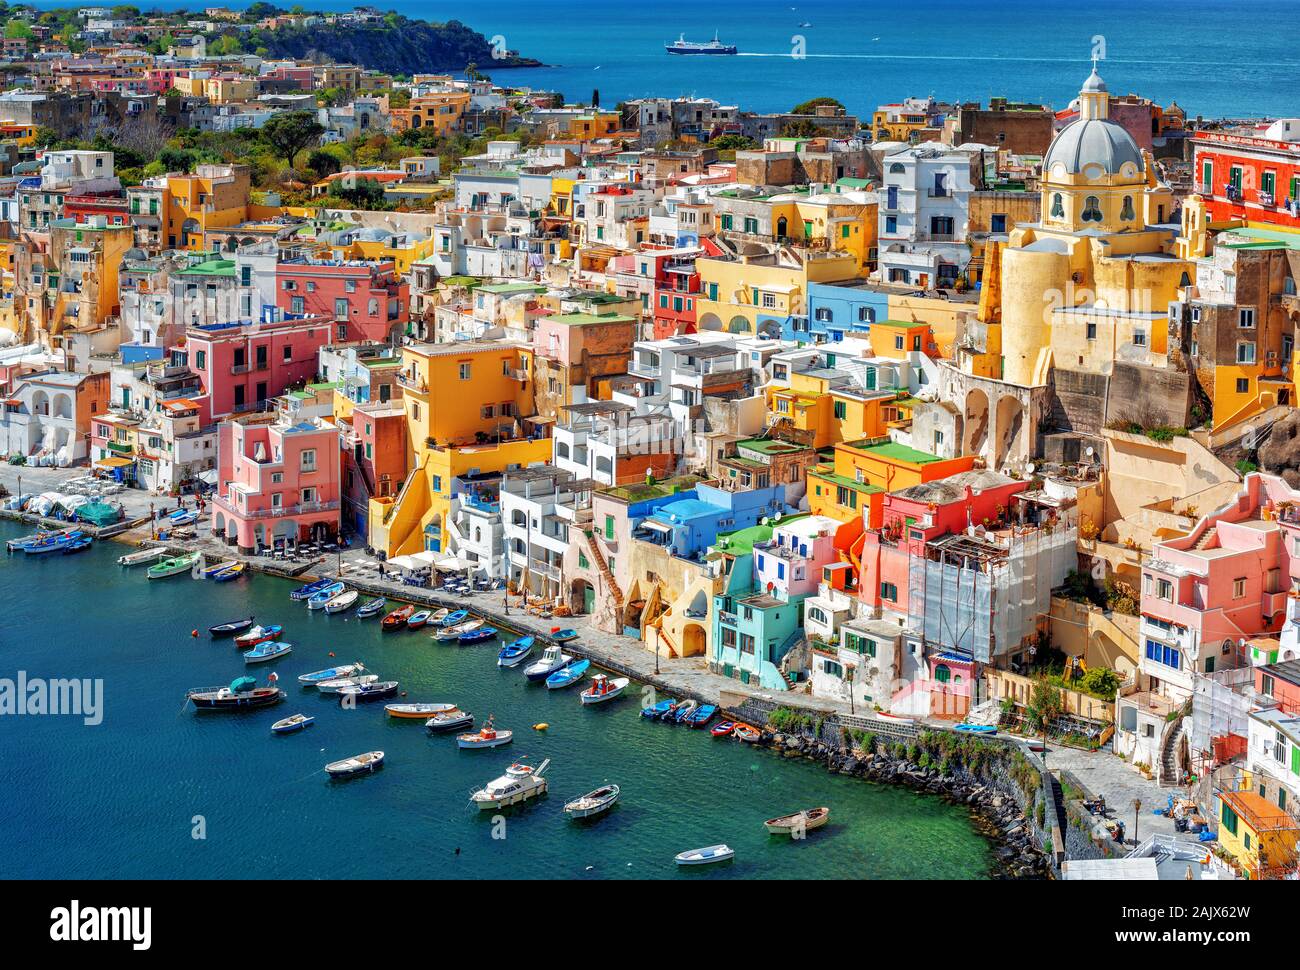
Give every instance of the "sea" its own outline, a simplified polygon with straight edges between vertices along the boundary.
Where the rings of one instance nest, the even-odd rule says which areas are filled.
[[[785,111],[813,97],[831,96],[865,118],[879,105],[915,96],[954,102],[985,101],[995,96],[1065,107],[1077,94],[1095,55],[1111,92],[1141,94],[1165,105],[1176,100],[1192,118],[1300,116],[1300,49],[1293,32],[1300,17],[1299,0],[1089,0],[1088,4],[1053,0],[875,0],[715,0],[638,0],[496,0],[490,3],[389,1],[375,6],[434,21],[459,20],[548,67],[493,71],[490,64],[477,65],[500,82],[561,91],[570,101],[590,102],[596,91],[603,106],[643,96],[701,96],[755,111]],[[668,56],[663,47],[681,35],[702,42],[716,35],[742,52],[733,58]],[[357,5],[349,0],[314,0],[306,8],[345,10]],[[141,5],[162,8],[187,6],[172,0]]]
[[[516,671],[496,668],[497,643],[462,648],[435,643],[427,632],[381,634],[378,620],[314,613],[287,597],[294,583],[262,574],[223,584],[182,575],[150,582],[143,567],[121,568],[115,561],[131,547],[103,541],[77,556],[0,554],[0,679],[85,678],[102,683],[101,721],[93,725],[74,715],[2,714],[0,723],[0,878],[484,878],[587,879],[733,878],[982,879],[995,875],[992,849],[964,809],[912,791],[829,774],[824,768],[693,730],[647,722],[638,713],[643,697],[638,685],[610,704],[583,708],[576,688],[549,691]],[[378,701],[349,710],[296,682],[300,674],[358,660],[383,678],[399,680],[405,701],[451,702],[516,733],[510,746],[462,752],[451,735],[430,735],[419,720],[393,720]],[[551,759],[549,795],[499,813],[476,811],[468,796],[516,760]],[[264,682],[273,670],[289,697],[275,708],[242,713],[198,712],[185,704],[186,689],[226,684],[248,672]],[[261,623],[281,623],[294,651],[279,662],[246,668],[231,641],[210,639],[208,626],[252,614]],[[799,842],[766,835],[764,819],[823,804],[831,809],[830,824]],[[612,781],[623,790],[619,805],[599,819],[575,823],[561,811],[565,801]],[[387,753],[379,772],[345,781],[329,780],[324,764],[376,748]],[[673,865],[676,852],[724,842],[737,850],[733,864],[686,869]],[[315,715],[314,725],[295,735],[272,736],[271,723],[296,711]],[[31,530],[0,520],[0,542]]]

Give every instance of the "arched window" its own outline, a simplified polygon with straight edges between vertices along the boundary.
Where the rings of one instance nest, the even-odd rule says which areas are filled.
[[[1123,200],[1121,215],[1121,219],[1127,221],[1131,221],[1135,219],[1134,201],[1132,196],[1125,196]]]
[[[1087,221],[1100,222],[1102,219],[1102,214],[1100,206],[1100,201],[1098,197],[1089,195],[1085,200],[1083,211],[1081,215],[1081,220],[1087,222]]]
[[[1183,288],[1191,286],[1191,280],[1189,275],[1185,270],[1181,275],[1179,286]]]
[[[809,618],[816,622],[822,623],[826,622],[826,615],[824,611],[819,608],[812,608],[809,612]]]
[[[1289,295],[1296,295],[1297,290],[1295,280],[1288,276],[1284,281],[1284,294]]]
[[[890,174],[901,174],[905,173],[905,166],[900,163],[892,163],[889,170]]]
[[[935,667],[934,676],[937,682],[946,684],[951,680],[951,672],[948,666],[940,664]]]
[[[1054,218],[1064,218],[1065,214],[1063,204],[1063,197],[1061,193],[1056,193],[1053,197],[1053,201],[1050,215]]]

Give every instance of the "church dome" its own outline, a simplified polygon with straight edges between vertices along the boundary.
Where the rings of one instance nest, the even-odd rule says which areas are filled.
[[[1053,141],[1044,159],[1043,168],[1045,175],[1050,178],[1054,167],[1059,163],[1064,164],[1066,173],[1071,175],[1082,174],[1087,166],[1099,163],[1107,175],[1118,175],[1125,163],[1131,162],[1140,173],[1144,165],[1140,149],[1126,130],[1116,123],[1101,118],[1086,118],[1075,121],[1062,130]]]

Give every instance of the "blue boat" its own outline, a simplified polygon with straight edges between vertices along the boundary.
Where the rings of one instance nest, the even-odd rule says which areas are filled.
[[[310,715],[296,714],[276,722],[271,727],[272,732],[278,734],[289,734],[302,730],[314,722],[314,717]]]
[[[591,664],[590,660],[584,658],[573,662],[547,677],[545,686],[549,689],[558,689],[568,687],[582,679]]]
[[[989,735],[996,734],[998,729],[993,725],[981,725],[965,723],[954,725],[954,730],[967,733]]]
[[[458,642],[462,645],[466,645],[481,642],[495,638],[498,632],[495,628],[487,627],[480,627],[480,628],[461,634],[458,638]]]
[[[345,589],[345,585],[341,582],[333,582],[312,595],[307,601],[308,609],[314,611],[324,609],[328,602]]]
[[[84,551],[90,547],[93,543],[93,538],[89,536],[81,536],[72,540],[62,548],[62,554],[66,555]]]
[[[663,700],[650,707],[643,708],[641,711],[641,716],[648,719],[657,720],[668,714],[674,705],[674,702],[669,700]]]
[[[322,579],[300,587],[289,594],[291,599],[296,601],[309,599],[314,595],[333,583],[335,581],[328,579]]]
[[[288,654],[292,651],[292,644],[278,641],[267,641],[257,645],[243,656],[245,664],[251,664],[268,662]]]
[[[463,610],[457,610],[444,617],[438,624],[439,627],[445,628],[457,625],[462,622],[466,621],[469,615],[467,611]]]
[[[235,565],[222,570],[214,574],[210,578],[214,581],[220,583],[228,582],[237,579],[245,573],[247,566],[243,563],[236,563]]]
[[[69,530],[69,531],[43,537],[22,546],[24,553],[30,555],[37,555],[61,551],[73,542],[85,536],[81,530]]]
[[[343,678],[363,673],[364,668],[361,663],[356,662],[298,676],[298,683],[308,686],[325,681]]]
[[[681,722],[692,728],[704,728],[717,712],[717,705],[705,704],[690,710],[685,716],[681,718]]]
[[[576,630],[567,628],[553,631],[550,635],[550,638],[553,642],[560,643],[568,642],[577,639],[579,634]]]
[[[382,596],[369,601],[357,610],[356,617],[363,619],[376,615],[384,610],[386,606],[386,601]]]
[[[168,517],[169,524],[174,527],[178,527],[188,525],[197,521],[198,517],[198,513],[193,510],[184,510],[173,514]]]
[[[498,666],[505,668],[517,666],[530,654],[536,638],[532,636],[523,636],[501,648],[498,655]]]

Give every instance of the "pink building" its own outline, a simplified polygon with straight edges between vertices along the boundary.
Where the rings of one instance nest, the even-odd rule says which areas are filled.
[[[335,322],[334,342],[391,342],[392,337],[399,336],[409,317],[409,285],[399,277],[393,261],[323,260],[301,257],[279,262],[276,275],[277,303],[282,310],[297,315],[306,314],[327,316]]]
[[[224,421],[218,434],[218,486],[212,509],[212,532],[245,553],[310,539],[332,540],[338,537],[340,524],[340,432],[334,425],[314,419],[293,424],[253,420]]]
[[[836,563],[839,557],[835,547],[835,536],[842,523],[828,516],[806,516],[774,527],[771,541],[753,545],[755,584],[758,590],[785,602],[796,602],[817,592],[822,576],[823,567]]]
[[[259,409],[297,383],[311,381],[316,375],[318,350],[331,342],[331,321],[322,317],[262,321],[240,321],[191,327],[187,330],[184,345],[171,351],[172,366],[187,366],[200,377],[203,392],[201,396],[190,395],[201,407],[205,424],[231,415]]]

